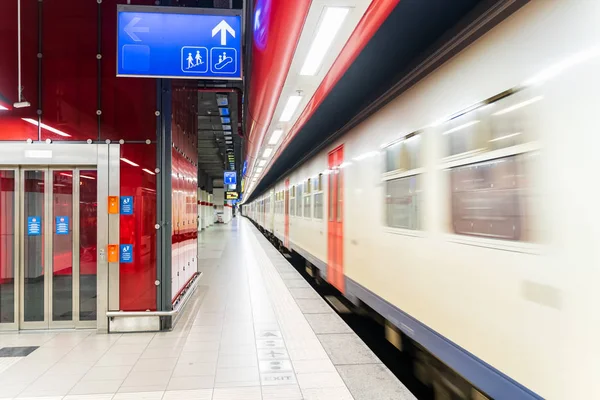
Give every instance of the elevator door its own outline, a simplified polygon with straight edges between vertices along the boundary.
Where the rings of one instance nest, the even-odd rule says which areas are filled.
[[[91,168],[45,168],[27,167],[16,171],[20,181],[17,199],[18,205],[19,252],[17,278],[19,284],[18,297],[19,329],[74,328],[96,327],[96,297],[97,189],[97,171]]]

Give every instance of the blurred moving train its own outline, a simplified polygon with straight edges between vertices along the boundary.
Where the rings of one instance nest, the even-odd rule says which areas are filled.
[[[600,289],[600,191],[594,180],[600,170],[600,1],[543,1],[531,2],[355,128],[304,161],[266,191],[253,194],[251,201],[243,205],[243,213],[287,248],[299,253],[318,270],[318,274],[356,304],[365,304],[433,356],[430,366],[439,360],[478,390],[469,392],[447,382],[443,398],[550,399],[600,398]]]

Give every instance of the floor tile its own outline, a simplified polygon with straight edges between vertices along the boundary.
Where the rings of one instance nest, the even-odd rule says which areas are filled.
[[[258,384],[259,380],[259,372],[257,367],[238,367],[236,368],[221,368],[217,369],[216,378],[215,382],[217,386],[242,386],[246,383],[246,386],[252,386],[252,384]]]
[[[296,302],[300,309],[304,314],[323,313],[334,313],[334,311],[324,300],[320,299],[296,299]]]
[[[205,375],[203,376],[196,376],[174,377],[171,378],[167,386],[167,390],[189,390],[202,389],[213,388],[215,384],[215,375]]]
[[[171,371],[174,369],[178,359],[177,357],[172,357],[170,358],[157,358],[139,359],[133,367],[131,371]]]
[[[333,334],[317,335],[325,350],[335,365],[344,364],[366,364],[381,363],[377,357],[364,343],[356,334]]]
[[[343,333],[352,333],[352,331],[347,325],[337,314],[331,313],[325,314],[305,314],[305,318],[309,323],[311,327],[316,334]]]
[[[130,366],[115,366],[111,367],[93,367],[83,376],[82,380],[85,381],[111,380],[115,380],[119,379],[124,380],[130,372],[132,367]]]
[[[72,388],[68,394],[70,395],[97,394],[116,393],[121,384],[122,384],[123,380],[103,380],[99,381],[81,381]]]
[[[117,393],[113,398],[113,400],[161,400],[164,395],[164,391],[147,391],[149,392],[127,393]]]
[[[396,378],[383,364],[367,364],[363,365],[341,365],[336,367],[353,396],[357,400],[386,399],[409,400],[416,400],[416,397],[403,385]]]
[[[299,373],[296,375],[298,383],[302,390],[307,389],[316,388],[337,387],[341,387],[345,386],[344,382],[340,376],[337,372],[309,372],[307,373]]]
[[[338,387],[334,388],[321,388],[303,389],[302,392],[305,400],[354,400],[353,396],[350,394],[349,390],[345,387]],[[377,399],[375,396],[371,400]]]
[[[213,392],[213,388],[209,389],[187,390],[167,390],[164,395],[162,400],[212,400]]]
[[[263,386],[262,391],[263,400],[303,400],[303,397],[299,387],[296,385],[285,385],[281,386]]]
[[[131,371],[125,379],[122,385],[124,387],[128,387],[159,386],[164,385],[165,387],[170,378],[170,374],[166,373],[163,371]]]
[[[258,386],[251,387],[225,388],[215,388],[213,394],[212,400],[262,400],[261,388]]]

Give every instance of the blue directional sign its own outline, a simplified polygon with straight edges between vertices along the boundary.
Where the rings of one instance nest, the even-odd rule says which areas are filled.
[[[123,76],[210,79],[241,79],[241,15],[234,15],[230,10],[182,8],[178,7],[158,7],[118,5],[117,59],[117,76]]]
[[[121,196],[120,199],[120,214],[123,215],[133,215],[133,206],[134,200],[133,196]]]
[[[69,233],[69,217],[67,216],[59,216],[55,217],[55,233],[58,235],[68,235]]]
[[[42,220],[40,216],[30,216],[27,220],[27,232],[28,236],[40,236],[41,234],[41,224]]]
[[[227,185],[233,185],[237,184],[237,180],[236,171],[225,171],[224,174],[224,184]]]
[[[129,244],[121,244],[120,247],[119,262],[122,263],[132,263],[133,261],[133,245]]]

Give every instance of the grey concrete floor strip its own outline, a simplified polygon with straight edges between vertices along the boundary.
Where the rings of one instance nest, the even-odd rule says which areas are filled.
[[[317,335],[325,350],[331,359],[334,365],[355,364],[364,364],[381,363],[378,358],[364,343],[355,333],[348,334],[331,334]]]
[[[416,397],[382,364],[363,364],[361,365],[341,365],[336,367],[342,378],[350,390],[355,400],[416,400]]]

